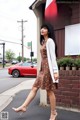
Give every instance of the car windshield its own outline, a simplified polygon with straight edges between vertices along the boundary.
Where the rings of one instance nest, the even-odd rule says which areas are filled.
[[[18,65],[22,66],[35,66],[37,65],[33,63],[32,63],[25,62]]]

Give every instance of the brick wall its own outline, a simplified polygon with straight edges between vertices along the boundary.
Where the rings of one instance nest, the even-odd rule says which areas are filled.
[[[67,70],[69,71],[63,70],[58,71],[60,72],[60,79],[58,91],[57,89],[55,92],[57,100],[57,105],[59,106],[63,106],[67,107],[80,109],[80,70]]]

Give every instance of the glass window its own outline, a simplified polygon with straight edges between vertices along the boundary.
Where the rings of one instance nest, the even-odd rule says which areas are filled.
[[[70,25],[65,27],[65,55],[80,55],[80,23],[78,24]]]

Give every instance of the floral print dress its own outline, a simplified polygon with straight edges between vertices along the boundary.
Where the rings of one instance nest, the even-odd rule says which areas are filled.
[[[50,90],[54,91],[55,88],[57,88],[57,84],[55,83],[53,83],[50,73],[48,62],[47,53],[46,44],[45,41],[43,45],[42,45],[40,50],[41,54],[41,59],[42,57],[41,64],[41,68],[34,83],[33,86],[33,87],[42,88],[40,89]]]

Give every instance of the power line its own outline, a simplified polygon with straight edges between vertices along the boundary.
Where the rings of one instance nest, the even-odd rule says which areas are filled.
[[[8,39],[16,40],[16,39],[20,41],[20,38],[12,37],[8,36],[6,37],[2,35],[0,35],[0,38],[3,39],[7,38]]]
[[[17,44],[21,45],[21,43],[13,42],[5,40],[0,39],[0,41],[7,42],[15,44]]]
[[[12,41],[1,40],[0,38],[0,41],[7,42],[9,43],[22,45],[21,43],[11,42]],[[23,45],[23,46],[27,48],[27,46]],[[1,44],[1,43],[0,42],[0,44]]]

